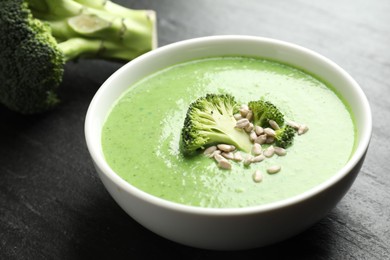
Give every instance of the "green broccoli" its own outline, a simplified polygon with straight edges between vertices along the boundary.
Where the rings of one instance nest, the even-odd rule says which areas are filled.
[[[215,94],[207,94],[205,97],[201,97],[189,105],[187,112],[181,134],[180,146],[182,153],[186,156],[195,154],[198,151],[214,144],[222,144],[220,143],[230,144],[243,151],[249,153],[252,147],[252,144],[247,133],[241,129],[235,128],[236,124],[236,120],[233,115],[238,112],[239,106],[234,97],[228,94],[223,94],[219,95]]]
[[[130,60],[150,50],[155,47],[155,15],[152,11],[142,10],[131,10],[108,1],[94,3],[90,0],[1,0],[0,5],[0,73],[0,102],[9,108],[24,114],[32,114],[45,111],[55,106],[59,101],[56,92],[62,80],[64,69],[64,65],[67,61],[81,57],[127,60]]]
[[[288,125],[286,125],[281,128],[275,131],[275,145],[279,147],[286,148],[292,144],[295,134],[296,130],[292,127]]]
[[[252,111],[253,115],[253,124],[256,125],[263,127],[270,127],[269,122],[269,120],[273,120],[280,126],[284,124],[284,117],[277,107],[270,102],[268,101],[260,100],[258,101],[252,101],[248,103],[248,108]]]

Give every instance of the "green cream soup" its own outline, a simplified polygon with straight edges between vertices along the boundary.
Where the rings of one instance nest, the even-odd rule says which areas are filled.
[[[141,80],[129,88],[116,103],[107,118],[102,131],[102,145],[105,158],[112,169],[125,180],[141,190],[164,199],[188,205],[217,208],[244,207],[264,204],[288,198],[306,191],[323,182],[329,178],[345,165],[354,149],[355,131],[353,120],[348,107],[328,85],[314,77],[296,68],[272,61],[248,57],[218,57],[191,61],[173,66],[157,72]],[[272,102],[283,112],[286,118],[309,126],[309,131],[303,135],[296,135],[293,145],[287,148],[287,153],[284,157],[275,155],[261,162],[245,167],[242,162],[232,162],[232,170],[219,169],[215,161],[201,154],[190,158],[183,157],[179,150],[180,136],[183,123],[189,104],[207,93],[232,94],[240,104],[263,98]],[[272,165],[281,165],[281,172],[269,175],[265,170]],[[253,181],[252,175],[255,170],[263,171],[263,180],[258,183]]]

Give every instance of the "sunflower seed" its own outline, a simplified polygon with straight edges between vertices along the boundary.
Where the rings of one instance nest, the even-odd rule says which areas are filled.
[[[258,136],[254,142],[260,144],[264,144],[266,142],[267,138],[268,137],[264,134],[259,136]]]
[[[248,123],[250,124],[243,129],[248,133],[250,133],[254,128],[253,124],[252,123]]]
[[[222,155],[217,153],[218,154],[214,154],[214,159],[218,162],[223,161],[221,160],[226,160]]]
[[[218,154],[219,155],[223,152],[220,150],[216,150],[209,156],[211,158],[216,157],[214,156]]]
[[[249,110],[246,116],[246,118],[250,121],[251,121],[253,116],[253,112],[250,110]]]
[[[251,131],[249,136],[251,141],[254,142],[258,137],[255,131]]]
[[[248,119],[246,118],[241,118],[243,119],[238,120],[236,124],[236,127],[239,128],[243,129],[243,128],[247,127],[250,123]]]
[[[235,150],[236,149],[235,146],[227,144],[219,144],[218,143],[217,148],[220,150],[224,152],[230,152]]]
[[[274,147],[274,150],[275,154],[279,155],[277,156],[282,156],[286,155],[287,152],[286,149],[285,149],[281,147]]]
[[[224,158],[232,160],[230,159],[234,159],[234,154],[231,152],[222,152],[221,154]]]
[[[275,151],[274,146],[272,145],[270,146],[264,150],[263,155],[264,153],[264,156],[269,158],[273,156]]]
[[[255,182],[257,183],[262,181],[263,177],[263,176],[260,170],[256,170],[253,174],[252,177],[254,181]]]
[[[270,144],[274,143],[275,139],[274,137],[267,137],[266,141],[265,142],[266,144]]]
[[[269,120],[269,123],[271,127],[275,130],[281,129],[280,128],[276,121],[272,120]]]
[[[249,108],[247,104],[242,104],[240,107],[240,109],[244,109],[249,110]]]
[[[260,144],[256,143],[254,143],[254,145],[252,147],[252,153],[255,155],[260,155],[262,153],[262,149]]]
[[[303,124],[301,125],[300,126],[298,130],[298,135],[301,135],[305,133],[309,130],[308,126],[307,126]]]
[[[209,157],[212,157],[212,155],[217,149],[217,147],[215,146],[212,146],[208,147],[208,148],[204,150],[203,154]]]
[[[255,126],[255,131],[258,136],[259,136],[264,133],[264,129],[263,128],[259,126]]]
[[[222,169],[231,169],[231,165],[229,161],[225,159],[222,160],[218,162],[218,167]]]
[[[299,129],[300,126],[301,125],[293,121],[287,121],[286,124],[292,127],[297,130]]]
[[[253,156],[249,155],[244,159],[243,165],[244,163],[244,166],[249,166],[252,162]]]
[[[236,152],[235,154],[234,152],[234,156],[233,160],[238,161],[242,161],[243,159],[242,154],[240,152]]]
[[[242,114],[236,113],[238,114],[234,114],[234,117],[237,121],[243,118],[241,115]]]
[[[262,154],[259,155],[252,158],[252,162],[255,163],[263,161],[265,158],[266,157]]]
[[[267,172],[270,174],[273,174],[279,172],[281,170],[281,166],[277,165],[272,165],[274,166],[271,166],[267,168]]]
[[[275,137],[275,133],[276,134],[274,130],[271,128],[266,128],[265,127],[264,132],[267,136],[268,137]]]
[[[246,117],[249,111],[249,109],[244,107],[242,107],[241,109],[240,107],[239,113],[240,111],[240,115],[244,118]]]

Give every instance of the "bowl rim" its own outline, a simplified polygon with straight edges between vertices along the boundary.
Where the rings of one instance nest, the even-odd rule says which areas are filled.
[[[84,127],[84,131],[87,147],[94,163],[106,177],[121,189],[134,196],[156,206],[163,207],[171,210],[200,215],[211,215],[215,216],[222,215],[230,216],[235,215],[252,214],[270,211],[280,208],[288,207],[306,200],[320,193],[335,184],[351,172],[352,170],[359,162],[364,157],[370,142],[372,131],[372,122],[371,109],[366,96],[357,82],[342,68],[334,62],[318,53],[297,44],[276,39],[258,36],[240,35],[218,35],[214,36],[206,36],[184,40],[166,45],[146,53],[125,64],[113,73],[101,86],[95,94],[87,110]],[[127,182],[114,172],[97,149],[101,146],[100,139],[97,143],[90,133],[96,130],[93,126],[94,120],[94,112],[99,105],[100,98],[103,98],[103,92],[115,78],[123,74],[129,67],[136,66],[144,60],[149,59],[159,53],[170,51],[179,47],[193,46],[218,41],[222,42],[227,41],[251,41],[274,44],[302,51],[316,59],[318,59],[334,68],[352,85],[354,90],[359,98],[363,113],[362,117],[365,123],[365,127],[359,131],[360,135],[359,140],[353,153],[348,162],[331,177],[325,181],[301,193],[291,197],[273,202],[258,205],[236,208],[232,207],[228,208],[208,208],[204,207],[187,205],[157,197],[142,190],[134,186]]]

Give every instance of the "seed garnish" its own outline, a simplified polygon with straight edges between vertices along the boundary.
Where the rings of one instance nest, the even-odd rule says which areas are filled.
[[[269,158],[273,156],[275,151],[275,149],[273,145],[270,146],[264,150],[263,155],[264,153],[264,156]]]
[[[268,137],[264,134],[263,134],[259,136],[255,139],[255,143],[262,144],[264,144],[266,142],[267,138]]]
[[[281,166],[277,165],[272,165],[274,166],[271,166],[267,168],[267,172],[270,174],[278,173],[281,169]]]
[[[267,137],[265,141],[266,144],[272,144],[275,140],[275,138],[271,136],[267,136]]]
[[[297,123],[293,121],[287,121],[286,124],[292,127],[297,130],[299,129],[300,125]]]
[[[234,154],[231,152],[222,152],[221,154],[224,158],[232,160],[233,158],[234,160]]]
[[[247,104],[242,104],[240,107],[240,111],[242,109],[248,111],[249,111],[249,108]]]
[[[298,135],[301,135],[307,132],[309,129],[306,125],[302,124],[302,126],[301,124],[298,130]]]
[[[236,149],[235,146],[226,144],[219,144],[218,143],[217,148],[220,150],[224,152],[230,152],[235,150]]]
[[[223,160],[227,160],[220,154],[215,154],[214,157],[214,159],[218,162],[219,162]]]
[[[246,127],[250,124],[250,121],[248,119],[244,118],[241,119],[236,122],[236,128],[240,128],[242,129]]]
[[[243,129],[248,133],[250,133],[254,128],[253,124],[251,123],[250,123]]]
[[[249,110],[246,116],[247,119],[251,121],[253,116],[253,112],[250,110]]]
[[[224,169],[231,169],[231,165],[229,161],[225,159],[222,160],[218,162],[218,167]]]
[[[243,159],[243,158],[240,152],[236,152],[235,154],[234,152],[234,156],[233,160],[238,161],[242,161]]]
[[[287,150],[281,147],[275,146],[276,132],[285,126],[280,126],[275,120],[268,120],[269,127],[264,128],[253,124],[253,113],[245,103],[239,110],[239,113],[233,115],[236,121],[235,128],[239,128],[248,133],[249,140],[253,143],[251,154],[246,154],[245,159],[243,156],[236,148],[234,145],[226,144],[223,143],[208,147],[203,152],[204,155],[215,160],[219,168],[229,170],[232,168],[231,161],[242,162],[245,167],[249,167],[253,163],[259,163],[267,158],[271,158],[275,154],[279,156],[284,156],[287,154]],[[286,125],[293,127],[299,135],[305,134],[309,129],[307,125],[298,123],[293,121],[286,121]],[[260,170],[256,170],[252,175],[253,181],[257,183],[263,181],[263,174]],[[280,165],[271,165],[266,170],[267,173],[272,174],[277,173],[282,170]],[[264,150],[262,148],[262,144],[270,145]]]
[[[243,163],[244,163],[244,166],[249,166],[252,162],[253,156],[249,155],[245,158],[245,159]]]
[[[266,128],[265,127],[264,132],[267,136],[268,137],[275,137],[276,134],[274,130],[270,128]]]
[[[281,129],[280,128],[276,121],[272,120],[269,120],[269,123],[271,127],[275,130]]]
[[[253,157],[251,161],[254,163],[263,161],[265,158],[266,157],[262,154],[260,154],[260,155]]]
[[[250,135],[250,139],[253,143],[258,137],[255,131],[251,131],[249,137]]]
[[[209,147],[206,149],[205,149],[203,153],[205,153],[203,154],[210,157],[217,149],[217,147],[215,146],[211,146]]]
[[[255,142],[252,148],[252,153],[255,155],[260,155],[262,153],[262,149],[260,144],[256,143]]]
[[[255,131],[258,136],[259,136],[264,133],[264,129],[261,127],[256,125],[255,127]]]
[[[257,183],[262,181],[263,180],[263,176],[260,170],[256,170],[253,174],[252,177],[254,181],[255,182]]]
[[[286,155],[287,152],[286,149],[279,147],[274,147],[274,150],[275,154],[279,155],[277,156],[282,156]]]
[[[246,118],[247,114],[248,114],[249,110],[248,108],[242,107],[239,111],[242,118]]]
[[[241,115],[242,114],[236,113],[238,114],[234,114],[234,117],[237,121],[243,118]]]
[[[219,155],[223,152],[220,150],[216,150],[211,154],[209,155],[211,156],[207,156],[211,158],[218,154]]]

